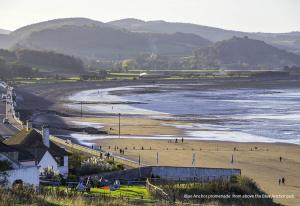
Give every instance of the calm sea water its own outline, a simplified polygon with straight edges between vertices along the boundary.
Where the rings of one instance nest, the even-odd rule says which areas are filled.
[[[92,90],[78,93],[77,95],[71,97],[71,99],[76,100],[103,101],[108,103],[113,101],[118,102],[130,102],[133,104],[98,104],[85,106],[85,110],[95,113],[100,112],[138,114],[149,114],[153,115],[164,114],[168,114],[173,117],[179,118],[191,118],[196,122],[188,125],[177,125],[177,127],[186,128],[185,137],[193,139],[222,140],[244,142],[282,142],[287,143],[300,144],[300,89],[256,89],[252,88],[234,89],[228,89],[200,90],[190,87],[182,88],[182,86],[174,85],[159,85],[158,88],[161,92],[154,93],[130,92],[126,95],[126,91],[121,97],[109,94],[111,91],[126,90],[138,90],[149,89],[149,85],[144,88],[138,87],[117,88],[102,90]],[[202,119],[207,119],[214,120],[206,123],[195,123]],[[134,102],[140,102],[135,104]]]

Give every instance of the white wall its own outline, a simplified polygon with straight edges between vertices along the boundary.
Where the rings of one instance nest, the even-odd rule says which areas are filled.
[[[67,176],[68,174],[68,156],[64,156],[64,165],[59,167],[58,169],[59,169],[60,174],[63,174],[61,175]]]
[[[23,166],[35,166],[35,161],[23,161],[25,162],[21,162],[19,163]]]
[[[195,178],[204,181],[208,181],[216,179],[227,179],[234,175],[240,175],[241,170],[237,169],[217,168],[203,168],[195,167],[197,168],[189,167],[169,167],[159,166],[157,167],[153,167],[152,170],[152,174],[155,176],[160,176],[160,178],[165,179],[187,180],[191,180]]]
[[[41,172],[46,168],[51,168],[56,172],[65,176],[69,175],[68,174],[68,156],[65,156],[64,159],[64,166],[59,166],[58,164],[52,155],[47,151],[44,155],[40,162],[39,162],[38,166],[40,166],[40,172]]]
[[[60,166],[59,168],[58,166],[59,173],[64,176],[67,176],[68,174],[68,165],[67,167],[65,166]]]
[[[51,154],[47,151],[46,152],[43,157],[40,161],[38,165],[39,167],[40,165],[40,172],[41,172],[46,168],[52,168],[54,172],[59,172],[58,168],[58,164]]]
[[[35,167],[23,167],[18,169],[7,171],[8,175],[8,186],[11,187],[15,180],[21,179],[24,182],[22,183],[27,183],[35,186],[39,186],[39,170],[37,166],[33,166]]]

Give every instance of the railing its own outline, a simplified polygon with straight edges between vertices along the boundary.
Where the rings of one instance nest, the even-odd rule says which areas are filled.
[[[75,150],[92,155],[97,157],[104,156],[105,154],[105,152],[89,148],[88,147],[73,143],[69,141],[50,135],[49,139],[56,143],[64,146],[73,150]],[[112,155],[111,157],[117,162],[128,166],[133,168],[137,168],[141,166],[139,163],[128,159]]]
[[[11,123],[13,126],[19,130],[23,129],[23,123],[16,115],[15,109],[14,106],[13,96],[12,92],[13,88],[12,87],[8,87],[7,90],[7,95],[6,102],[5,107],[6,105],[5,111],[6,109],[6,115],[7,115],[9,110],[11,111],[11,116],[12,120],[13,120],[17,123],[15,124]],[[10,97],[11,101],[9,103],[8,97]],[[7,116],[6,116],[6,118],[10,118]],[[9,107],[10,104],[10,109]]]
[[[158,200],[172,201],[172,200],[168,194],[161,188],[150,183],[149,179],[147,179],[146,182],[146,187],[147,189],[151,194],[153,196],[156,198],[160,199]]]

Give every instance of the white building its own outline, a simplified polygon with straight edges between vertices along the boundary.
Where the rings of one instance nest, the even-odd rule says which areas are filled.
[[[5,162],[9,162],[11,166],[11,167],[4,171],[1,171],[0,172],[5,172],[7,175],[7,186],[11,187],[15,182],[16,181],[20,181],[20,180],[24,183],[29,184],[35,186],[39,186],[40,181],[39,178],[39,167],[36,165],[31,163],[32,161],[30,155],[21,152],[0,142],[0,161],[1,163]],[[15,158],[19,156],[19,155],[23,157],[24,159],[23,163],[27,162],[26,165],[22,165],[22,163],[18,162]]]
[[[64,148],[62,148],[53,142],[49,140],[49,127],[44,127],[41,134],[36,130],[31,128],[29,124],[27,124],[27,127],[15,135],[5,140],[4,143],[8,145],[21,151],[25,151],[33,156],[33,160],[29,161],[23,161],[23,159],[19,157],[18,160],[24,166],[37,165],[41,174],[46,168],[50,168],[55,172],[67,176],[68,174],[68,154]]]

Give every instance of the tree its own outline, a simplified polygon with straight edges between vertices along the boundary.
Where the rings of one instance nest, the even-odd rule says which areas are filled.
[[[135,69],[136,63],[137,62],[133,59],[125,59],[127,60],[123,60],[122,63],[122,69],[126,71],[126,72],[130,69]]]
[[[12,169],[12,166],[10,162],[6,160],[2,161],[0,161],[0,186],[6,186],[8,182],[8,175],[7,171]]]

